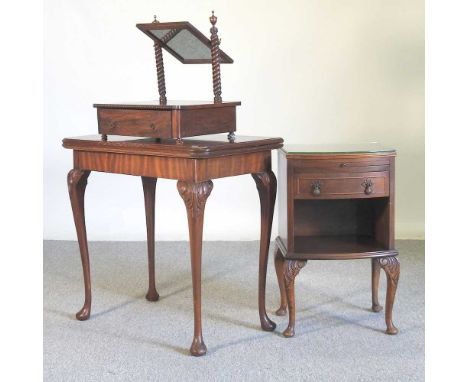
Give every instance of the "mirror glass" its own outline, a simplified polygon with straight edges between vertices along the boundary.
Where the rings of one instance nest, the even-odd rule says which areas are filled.
[[[159,39],[160,39],[169,32],[170,32],[170,29],[159,29],[157,30],[151,30],[150,33],[151,33]]]
[[[211,59],[211,53],[210,49],[187,29],[183,29],[172,38],[168,43],[167,41],[167,46],[174,50],[177,54],[181,55],[185,59]]]
[[[197,37],[188,29],[181,29],[177,34],[168,41],[165,41],[166,45],[185,60],[211,60],[211,53],[210,48]],[[154,36],[164,41],[164,36],[172,31],[172,29],[157,29],[148,31]]]

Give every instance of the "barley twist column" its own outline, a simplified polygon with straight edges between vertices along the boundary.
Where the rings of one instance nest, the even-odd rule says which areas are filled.
[[[219,46],[220,42],[217,33],[218,30],[215,25],[218,17],[214,16],[214,10],[210,19],[212,26],[210,30],[211,34],[211,45],[212,67],[213,86],[214,98],[214,103],[222,103],[221,90],[221,80],[220,67]]]

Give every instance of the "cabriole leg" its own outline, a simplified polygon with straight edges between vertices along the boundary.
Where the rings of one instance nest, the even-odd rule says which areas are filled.
[[[155,194],[157,178],[142,177],[142,182],[144,194],[147,235],[148,266],[149,284],[146,299],[149,301],[156,301],[159,299],[159,295],[156,289],[155,280]]]
[[[85,220],[84,205],[84,198],[87,181],[90,171],[76,169],[72,169],[68,174],[67,180],[70,199],[79,246],[83,272],[85,292],[85,300],[82,309],[76,314],[76,318],[81,321],[89,318],[91,310],[91,290],[90,267]]]
[[[287,329],[282,333],[286,337],[293,337],[295,334],[295,279],[299,272],[305,265],[307,261],[297,260],[286,260],[284,263],[284,276],[285,284],[287,295],[288,308],[289,314],[289,321]]]
[[[380,265],[386,273],[387,279],[387,288],[385,308],[385,319],[387,327],[386,333],[393,335],[398,333],[398,329],[394,325],[392,319],[392,314],[395,296],[397,288],[399,278],[400,270],[400,264],[398,259],[394,256],[390,256],[386,257],[379,258]]]
[[[207,349],[204,343],[202,333],[201,302],[201,280],[202,248],[203,224],[205,203],[213,188],[213,183],[209,181],[198,183],[194,183],[178,181],[177,186],[180,195],[185,203],[187,213],[189,229],[192,276],[194,315],[194,338],[190,349],[190,353],[195,356],[201,356],[206,354]]]
[[[280,293],[280,308],[276,311],[276,315],[280,316],[284,316],[287,311],[287,301],[285,284],[284,277],[284,259],[280,250],[276,247],[275,254],[275,268],[279,287]]]
[[[260,199],[261,209],[261,235],[260,242],[259,265],[258,301],[261,326],[264,331],[273,331],[277,325],[270,320],[266,313],[265,300],[265,291],[269,249],[271,234],[271,230],[276,194],[277,182],[274,173],[270,171],[265,171],[267,172],[251,174],[256,183]]]

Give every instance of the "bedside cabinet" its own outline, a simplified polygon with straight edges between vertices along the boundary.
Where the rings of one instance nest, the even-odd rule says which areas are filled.
[[[400,270],[397,251],[394,246],[395,150],[383,148],[376,144],[370,144],[363,146],[286,146],[279,150],[278,177],[279,235],[276,240],[275,265],[281,296],[281,304],[276,315],[285,315],[289,310],[289,325],[283,333],[286,337],[294,337],[295,323],[295,303],[294,280],[308,260],[328,260],[371,259],[372,303],[372,311],[379,312],[382,308],[378,301],[378,290],[380,270],[384,270],[387,277],[387,290],[385,308],[386,334],[394,334],[398,332],[392,321],[392,311]]]

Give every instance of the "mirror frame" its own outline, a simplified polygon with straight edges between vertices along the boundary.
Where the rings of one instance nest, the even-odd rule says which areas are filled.
[[[164,22],[138,24],[135,26],[139,29],[154,41],[176,58],[183,64],[212,64],[212,59],[187,59],[183,57],[175,51],[153,34],[150,32],[153,30],[169,29],[170,30],[177,29],[180,31],[184,29],[188,30],[191,33],[203,44],[211,50],[211,40],[207,38],[204,34],[187,21],[181,22]],[[221,50],[219,50],[220,63],[234,63],[233,59]]]

